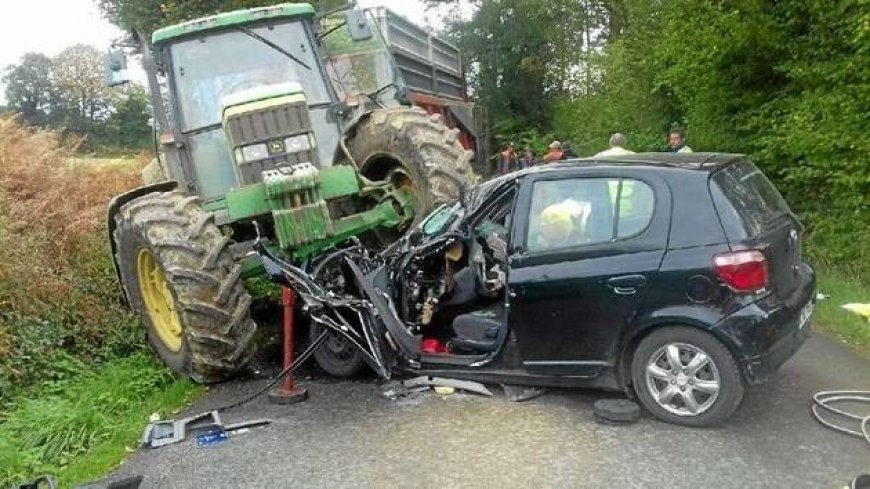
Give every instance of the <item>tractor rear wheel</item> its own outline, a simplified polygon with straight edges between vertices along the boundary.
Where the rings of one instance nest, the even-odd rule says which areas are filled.
[[[243,284],[240,264],[235,262],[228,247],[231,241],[215,224],[212,213],[203,210],[197,197],[175,191],[150,194],[135,199],[121,207],[115,218],[114,240],[122,283],[131,308],[141,314],[151,348],[170,368],[201,383],[213,383],[225,380],[238,371],[249,359],[251,340],[257,328],[249,313],[251,299]]]

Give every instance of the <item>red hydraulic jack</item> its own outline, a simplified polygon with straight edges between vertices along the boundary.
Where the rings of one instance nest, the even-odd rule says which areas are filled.
[[[286,368],[293,363],[294,355],[294,312],[296,299],[296,295],[295,291],[287,287],[282,287],[283,323],[283,368]],[[270,401],[277,404],[293,404],[305,401],[308,397],[308,391],[296,385],[294,375],[291,373],[284,378],[276,389],[272,390],[269,394]]]

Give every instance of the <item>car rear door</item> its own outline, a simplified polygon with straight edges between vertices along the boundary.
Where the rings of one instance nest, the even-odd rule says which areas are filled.
[[[518,342],[524,368],[531,373],[594,376],[605,367],[614,366],[621,330],[637,316],[643,305],[648,285],[654,282],[667,244],[671,204],[666,184],[650,172],[628,169],[589,171],[550,173],[524,182],[517,205],[517,219],[512,229],[508,279],[509,323]],[[565,213],[570,215],[572,231],[566,238],[560,226],[566,225]]]
[[[711,194],[730,244],[735,249],[758,249],[763,253],[767,262],[769,277],[769,289],[778,300],[785,300],[810,278],[808,269],[803,266],[801,243],[803,228],[775,187],[757,167],[749,161],[743,160],[725,167],[713,175],[710,184]]]

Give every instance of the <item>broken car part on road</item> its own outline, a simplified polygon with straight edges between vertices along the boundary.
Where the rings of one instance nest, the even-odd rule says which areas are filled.
[[[251,428],[270,424],[272,420],[264,419],[252,420],[228,425],[224,425],[217,410],[216,410],[177,420],[168,420],[152,422],[146,428],[140,440],[140,446],[147,448],[159,448],[184,441],[191,435],[197,436],[214,432],[229,433],[247,428]]]

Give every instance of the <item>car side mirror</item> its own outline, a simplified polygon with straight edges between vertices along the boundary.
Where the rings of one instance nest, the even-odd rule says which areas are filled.
[[[370,40],[373,36],[373,33],[368,21],[363,11],[355,9],[351,9],[346,12],[345,15],[346,24],[350,34],[351,39],[355,42]]]
[[[106,55],[104,60],[106,75],[106,82],[109,87],[119,86],[129,82],[130,78],[127,69],[127,60],[126,53],[122,50],[110,50]]]

